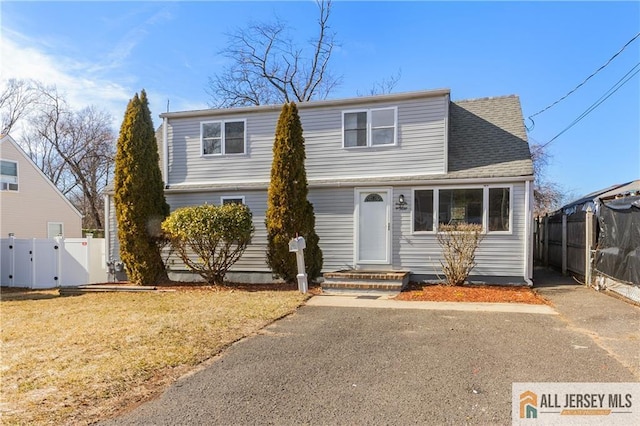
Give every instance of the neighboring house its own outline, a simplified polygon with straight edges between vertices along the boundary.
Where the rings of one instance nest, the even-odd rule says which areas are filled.
[[[435,237],[439,224],[460,221],[482,224],[486,235],[477,252],[477,265],[472,274],[476,279],[491,282],[532,283],[532,193],[533,169],[518,96],[510,96],[450,102],[450,90],[445,89],[336,100],[316,101],[298,104],[305,139],[309,200],[314,204],[316,227],[324,257],[323,272],[351,269],[412,271],[413,279],[433,278],[441,272],[442,251]],[[251,279],[257,280],[258,272],[271,279],[265,260],[266,244],[265,215],[275,129],[281,105],[163,113],[158,142],[167,200],[173,210],[181,206],[243,202],[253,211],[256,231],[252,243],[231,272],[252,272]],[[112,198],[107,205],[110,216],[109,255],[117,260],[118,251]],[[175,271],[183,268],[173,259],[168,266]]]
[[[17,238],[51,238],[61,235],[65,237],[78,238],[82,236],[82,219],[81,214],[42,172],[10,136],[1,136],[0,143],[0,237],[5,238],[12,234]]]

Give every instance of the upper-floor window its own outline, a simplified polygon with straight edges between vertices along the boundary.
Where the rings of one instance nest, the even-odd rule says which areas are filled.
[[[17,162],[13,161],[5,160],[0,160],[0,190],[11,191],[18,191],[18,167]]]
[[[389,108],[385,108],[350,111],[343,112],[343,146],[346,148],[359,147],[367,147],[392,145],[396,144],[397,113],[397,108],[393,107]]]
[[[59,236],[63,236],[63,223],[57,222],[48,222],[47,228],[48,238],[54,238]]]
[[[413,232],[433,232],[441,224],[463,223],[480,224],[486,232],[510,232],[512,216],[510,207],[511,203],[511,187],[498,187],[470,188],[424,189],[417,189],[413,191]]]
[[[221,155],[244,154],[246,151],[246,143],[245,120],[239,120],[235,121],[223,121],[201,122],[201,137],[202,155]]]

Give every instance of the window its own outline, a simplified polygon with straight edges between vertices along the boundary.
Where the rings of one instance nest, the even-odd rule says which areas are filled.
[[[347,148],[358,147],[366,147],[392,145],[396,144],[396,131],[397,109],[395,108],[372,109],[359,111],[348,111],[343,113],[343,147]]]
[[[202,155],[220,155],[245,154],[245,120],[240,121],[228,121],[206,122],[201,123],[201,133]]]
[[[52,222],[48,222],[47,228],[48,238],[53,238],[64,235],[63,234],[63,223]]]
[[[231,204],[244,204],[245,202],[244,196],[222,196],[221,199],[221,203],[222,205]]]
[[[455,189],[439,190],[439,195],[438,224],[444,224],[463,223],[478,224],[483,224],[483,189]]]
[[[0,190],[13,191],[18,191],[18,167],[17,162],[6,160],[0,160]]]
[[[434,220],[433,209],[433,190],[416,190],[414,193],[414,232],[427,231],[433,231],[433,224]]]
[[[509,231],[510,211],[510,188],[489,188],[489,231]]]
[[[367,195],[364,200],[364,202],[382,202],[384,201],[381,195],[376,193],[372,193],[372,194]]]
[[[482,225],[485,232],[511,232],[511,187],[485,187],[482,188],[415,189],[413,193],[413,232],[432,232],[437,231],[437,226],[441,224],[449,224],[462,222]],[[433,216],[437,215],[437,219]]]

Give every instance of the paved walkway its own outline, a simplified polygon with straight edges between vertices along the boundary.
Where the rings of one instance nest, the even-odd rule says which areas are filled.
[[[640,381],[640,308],[630,303],[608,294],[602,293],[578,283],[570,277],[565,277],[552,269],[536,268],[534,272],[534,289],[551,302],[554,308],[569,328],[589,336],[602,348],[633,372]]]
[[[402,301],[389,299],[382,296],[377,299],[370,298],[370,296],[346,295],[320,295],[312,297],[306,304],[310,306],[341,307],[366,308],[380,308],[426,310],[451,311],[488,312],[527,313],[536,314],[557,315],[557,313],[552,307],[545,305],[522,304],[512,303],[474,303],[452,302],[436,302]]]

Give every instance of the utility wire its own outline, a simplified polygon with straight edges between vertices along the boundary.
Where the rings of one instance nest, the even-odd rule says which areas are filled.
[[[640,72],[639,66],[640,68],[640,62],[639,62],[606,92],[570,124],[564,129],[547,142],[540,147],[544,148],[555,140],[584,118],[623,86],[636,75]]]
[[[556,101],[539,111],[527,117],[533,122],[532,117],[536,116],[542,113],[551,108],[566,98],[573,93],[582,86],[590,79],[598,73],[607,66],[635,40],[640,37],[640,32],[631,39],[603,65],[590,75],[573,89]]]

